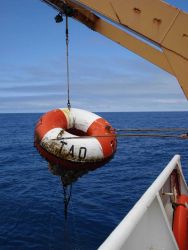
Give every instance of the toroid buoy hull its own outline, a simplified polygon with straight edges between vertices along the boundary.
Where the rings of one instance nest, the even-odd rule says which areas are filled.
[[[101,166],[108,162],[115,154],[117,145],[115,131],[112,127],[106,120],[95,114],[84,110],[71,108],[70,110],[65,108],[66,109],[58,109],[50,111],[43,115],[38,122],[35,128],[35,138],[34,145],[42,156],[51,164],[61,166],[66,169],[79,169],[86,168],[91,170]]]

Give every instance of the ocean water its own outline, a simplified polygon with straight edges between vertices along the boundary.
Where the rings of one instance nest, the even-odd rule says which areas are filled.
[[[46,161],[42,159],[33,146],[33,133],[35,124],[41,114],[0,114],[0,122],[1,126],[0,133],[0,250],[12,249],[25,250],[29,249],[48,250],[93,250],[97,248],[123,218],[175,154],[181,154],[182,165],[186,179],[188,179],[188,140],[181,140],[173,138],[118,138],[118,151],[113,160],[106,165],[81,177],[73,186],[72,195],[68,211],[68,218],[65,222],[62,185],[59,177],[51,174],[48,169]],[[105,118],[116,128],[141,128],[188,127],[188,112],[153,112],[149,113],[99,113]]]

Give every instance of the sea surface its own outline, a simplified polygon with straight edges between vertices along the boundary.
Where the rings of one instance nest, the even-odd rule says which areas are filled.
[[[118,137],[118,147],[116,155],[111,162],[104,166],[83,176],[73,184],[72,196],[69,204],[67,221],[64,216],[64,201],[62,185],[59,177],[51,174],[45,161],[41,157],[33,146],[33,139],[34,127],[41,114],[0,114],[0,232],[0,250],[14,249],[23,250],[31,249],[44,250],[94,250],[99,246],[124,217],[175,154],[181,154],[182,167],[186,178],[188,181],[188,140],[172,138]],[[188,112],[147,112],[145,113],[99,113],[116,128],[177,128],[188,128]],[[182,132],[175,132],[172,134],[179,134]]]

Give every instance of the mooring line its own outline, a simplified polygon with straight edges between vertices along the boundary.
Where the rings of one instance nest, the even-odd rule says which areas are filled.
[[[188,135],[187,138],[182,135],[178,135],[162,134],[115,134],[113,135],[100,135],[84,136],[80,136],[64,137],[59,138],[55,139],[51,139],[56,141],[58,140],[62,141],[63,140],[81,139],[98,138],[106,138],[113,137],[111,138],[118,137],[152,137],[169,138],[186,139],[188,139]]]
[[[68,185],[64,185],[62,177],[61,176],[61,180],[63,188],[64,202],[64,215],[65,221],[67,220],[68,212],[68,206],[71,198],[72,192],[72,184],[71,184],[67,186]]]
[[[175,135],[159,134],[118,134],[117,137],[153,137],[168,138],[176,138],[180,139],[182,137],[179,135]]]
[[[188,131],[188,128],[122,128],[120,129],[115,129],[115,131],[123,131],[132,132],[136,131],[134,132],[138,131],[140,132],[142,131],[144,132],[157,131],[155,132],[160,131],[166,131],[164,132],[170,131],[168,132],[175,131]]]

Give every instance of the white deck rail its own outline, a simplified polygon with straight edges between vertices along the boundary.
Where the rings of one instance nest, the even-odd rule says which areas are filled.
[[[99,250],[117,250],[121,249],[130,250],[177,250],[178,248],[177,244],[172,231],[172,222],[173,210],[171,201],[169,196],[164,198],[163,192],[168,193],[170,192],[170,176],[173,170],[177,169],[178,174],[181,188],[181,193],[188,195],[187,187],[182,171],[179,155],[175,155],[158,177],[148,189],[127,215],[110,235],[99,248]]]

